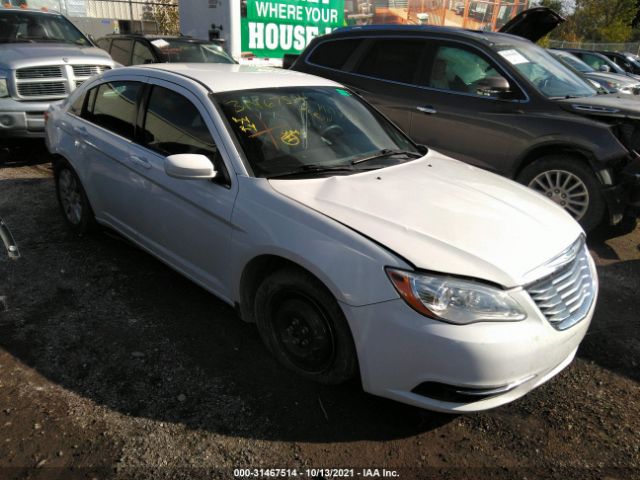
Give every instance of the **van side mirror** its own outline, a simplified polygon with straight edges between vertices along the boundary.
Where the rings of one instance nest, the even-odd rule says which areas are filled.
[[[217,173],[211,161],[206,156],[199,154],[177,154],[166,157],[164,164],[164,169],[166,174],[171,177],[181,179],[211,179],[216,177]]]
[[[611,69],[608,65],[604,64],[602,64],[599,68],[600,71],[603,72],[607,72],[607,73],[611,71]]]
[[[498,76],[491,77],[487,77],[478,81],[477,84],[476,93],[483,96],[486,96],[502,98],[508,98],[511,93],[511,88],[509,82],[504,77]]]

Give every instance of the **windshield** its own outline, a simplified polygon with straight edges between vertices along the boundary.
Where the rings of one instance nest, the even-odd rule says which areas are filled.
[[[568,98],[593,96],[597,93],[594,88],[556,59],[544,49],[533,44],[515,43],[513,44],[503,44],[495,45],[494,48],[506,61],[510,63],[542,94],[551,98]]]
[[[317,174],[330,169],[347,173],[382,167],[403,162],[423,156],[414,145],[392,125],[357,97],[345,89],[328,87],[290,87],[286,88],[251,90],[224,93],[215,96],[240,144],[247,160],[256,176],[267,178],[305,172],[309,175]]]
[[[552,55],[560,59],[579,72],[586,73],[594,72],[595,70],[584,62],[573,55],[569,53],[555,50],[552,50]]]
[[[15,43],[19,42],[38,43],[44,42],[67,43],[83,46],[91,46],[89,40],[69,21],[60,15],[14,10],[0,10],[0,43]]]
[[[213,43],[198,43],[177,39],[157,39],[150,42],[157,48],[164,57],[166,62],[207,63],[237,63],[225,51],[221,46]]]

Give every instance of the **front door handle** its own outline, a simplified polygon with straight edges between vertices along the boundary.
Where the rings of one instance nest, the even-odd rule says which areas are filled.
[[[419,111],[422,113],[431,115],[437,113],[437,110],[431,106],[418,106],[417,109]]]
[[[150,169],[152,164],[148,161],[140,157],[133,155],[131,157],[130,155],[130,160],[134,163],[146,169]]]

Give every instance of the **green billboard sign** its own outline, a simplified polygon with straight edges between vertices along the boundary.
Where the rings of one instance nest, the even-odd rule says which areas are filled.
[[[241,24],[241,47],[243,52],[250,52],[259,57],[282,58],[285,53],[300,53],[315,36],[327,34],[334,29],[344,25],[344,0],[246,0],[246,13],[243,8]]]

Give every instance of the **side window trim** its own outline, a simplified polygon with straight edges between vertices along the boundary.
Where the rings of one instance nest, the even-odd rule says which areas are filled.
[[[412,84],[390,80],[376,78],[366,75],[356,73],[352,71],[346,71],[323,66],[308,61],[310,56],[320,43],[304,58],[305,63],[314,67],[334,71],[340,73],[345,73],[359,77],[394,84],[433,91],[441,92],[444,90],[435,89],[431,87]],[[482,99],[490,101],[496,101],[512,103],[528,103],[532,100],[529,95],[520,82],[510,72],[505,72],[504,76],[511,81],[517,86],[519,91],[523,93],[525,100],[516,99],[512,100],[500,100],[490,97],[483,97],[462,92],[444,91],[451,94],[465,96]],[[415,35],[385,35],[384,37],[378,36],[358,36],[358,38],[368,39],[387,38],[399,38],[403,39],[414,38],[423,39],[429,41],[442,41],[443,39],[431,36]],[[462,45],[484,53],[476,46],[469,42],[450,39],[445,40],[453,44]],[[501,66],[500,71],[505,71]]]

